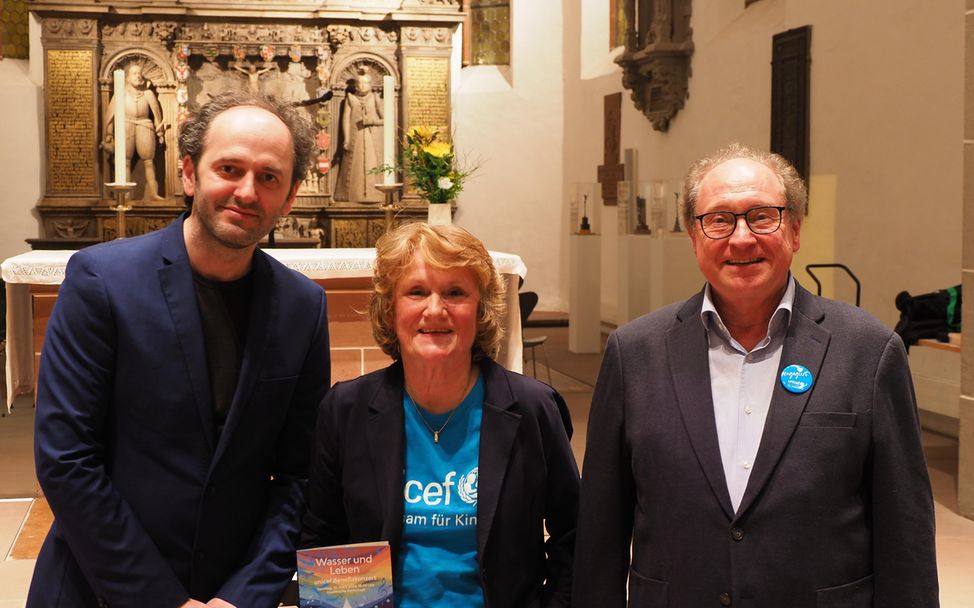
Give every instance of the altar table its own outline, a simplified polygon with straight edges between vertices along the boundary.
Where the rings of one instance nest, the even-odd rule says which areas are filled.
[[[34,381],[33,357],[40,349],[40,343],[34,344],[34,313],[31,300],[32,287],[45,293],[52,304],[56,290],[64,278],[66,263],[74,251],[37,250],[9,258],[0,265],[6,286],[7,309],[6,374],[8,397],[5,405],[7,413],[16,396],[33,391]],[[369,279],[372,275],[375,252],[373,248],[359,249],[264,249],[264,251],[285,265],[327,287],[335,280],[348,279]],[[498,363],[513,371],[522,372],[522,344],[518,298],[518,277],[524,277],[527,270],[519,255],[500,252],[489,252],[498,271],[503,277],[507,286],[505,332]],[[332,291],[326,290],[329,295],[329,324],[331,328],[336,320],[333,314]],[[331,331],[333,359],[336,353],[335,342],[336,332]]]

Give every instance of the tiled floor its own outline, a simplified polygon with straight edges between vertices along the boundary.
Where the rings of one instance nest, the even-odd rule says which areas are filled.
[[[925,432],[924,441],[936,501],[938,562],[941,586],[941,604],[943,608],[974,608],[974,522],[956,515],[956,491],[957,441]],[[548,335],[545,347],[550,364],[553,384],[564,396],[571,412],[575,428],[572,444],[580,464],[583,456],[592,386],[599,366],[599,355],[573,355],[567,351],[567,327],[525,329],[525,336]],[[0,568],[0,608],[23,608],[34,560],[11,559],[10,553],[13,542],[27,514],[30,501],[7,499],[0,502]],[[23,488],[31,488],[31,443],[29,435],[32,413],[28,402],[24,401],[13,415],[0,420],[0,497],[9,496],[11,491],[31,494]],[[538,374],[542,379],[547,379],[539,351]]]

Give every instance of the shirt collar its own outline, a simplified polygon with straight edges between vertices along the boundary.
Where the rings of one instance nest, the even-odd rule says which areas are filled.
[[[796,292],[795,281],[793,277],[789,272],[787,287],[768,324],[768,332],[766,340],[774,339],[779,336],[783,336],[789,326]],[[714,333],[739,350],[744,350],[731,335],[722,321],[713,301],[710,284],[705,285],[701,314],[701,321],[711,340]],[[762,341],[756,348],[766,345],[766,341]]]

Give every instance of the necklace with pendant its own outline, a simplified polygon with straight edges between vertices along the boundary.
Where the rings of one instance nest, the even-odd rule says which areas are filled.
[[[460,407],[459,405],[452,410],[445,422],[441,425],[439,429],[434,429],[429,423],[419,407],[413,399],[408,399],[413,406],[418,416],[425,426],[433,435],[434,443],[439,443],[439,436],[444,430],[450,422]]]

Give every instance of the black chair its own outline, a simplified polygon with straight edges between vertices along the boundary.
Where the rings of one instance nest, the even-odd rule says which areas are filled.
[[[522,334],[522,346],[526,355],[527,349],[531,350],[533,369],[533,376],[537,379],[536,347],[541,347],[544,360],[544,364],[547,371],[548,385],[552,384],[549,365],[544,345],[548,336],[525,337],[523,332],[527,320],[540,299],[537,292],[519,292],[519,298],[520,318]]]

